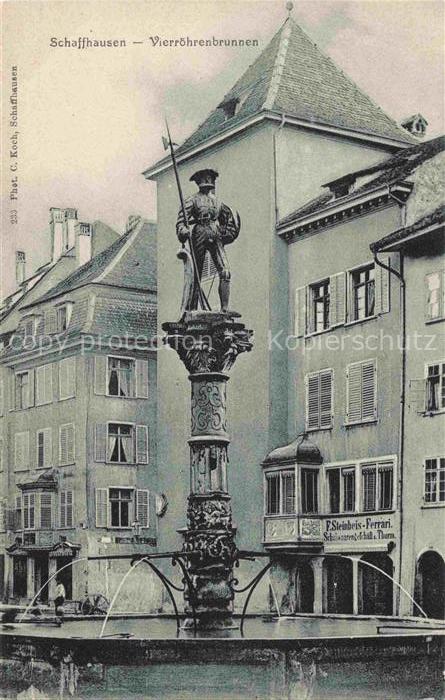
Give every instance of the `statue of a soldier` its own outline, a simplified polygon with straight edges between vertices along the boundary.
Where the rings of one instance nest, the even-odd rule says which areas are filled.
[[[215,193],[215,183],[218,173],[212,169],[204,169],[197,172],[189,179],[195,182],[200,190],[186,200],[178,215],[176,227],[177,236],[183,247],[178,256],[183,258],[185,263],[185,277],[183,298],[181,311],[196,310],[200,304],[202,308],[210,308],[201,286],[202,271],[206,253],[210,255],[219,276],[219,296],[222,313],[228,310],[230,290],[230,272],[224,246],[231,243],[238,237],[240,229],[240,218],[238,213],[235,217],[231,209],[225,204],[217,200]],[[187,240],[191,246],[189,251],[184,246]]]

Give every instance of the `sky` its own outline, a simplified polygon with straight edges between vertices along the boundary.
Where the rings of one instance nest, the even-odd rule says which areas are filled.
[[[156,219],[156,187],[140,173],[164,154],[161,141],[164,115],[168,118],[174,141],[180,143],[210,112],[266,45],[288,15],[284,0],[87,0],[32,0],[2,2],[3,37],[2,147],[8,155],[11,134],[18,133],[18,201],[10,201],[11,180],[10,157],[2,160],[2,223],[0,297],[14,291],[14,258],[17,248],[27,251],[27,275],[50,258],[49,207],[77,207],[80,221],[101,220],[121,232],[129,214],[140,214],[149,219]],[[444,132],[443,88],[444,6],[442,0],[294,0],[293,17],[318,45],[388,113],[398,121],[420,111],[428,121],[428,138]],[[259,47],[155,47],[150,37],[170,37],[258,39]],[[51,38],[74,40],[81,36],[99,39],[126,39],[127,47],[84,49],[51,47]],[[18,128],[10,127],[9,102],[12,66],[18,67]],[[18,222],[10,223],[15,209]]]

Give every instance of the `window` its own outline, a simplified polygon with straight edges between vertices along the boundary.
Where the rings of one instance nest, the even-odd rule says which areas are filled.
[[[33,370],[21,372],[15,374],[15,387],[14,406],[16,410],[26,409],[34,404],[34,371]]]
[[[310,298],[310,328],[311,332],[318,332],[329,328],[330,322],[330,286],[329,279],[324,281],[310,286],[309,290]]]
[[[27,493],[23,495],[23,528],[26,530],[31,530],[35,529],[35,520],[36,498],[36,493]]]
[[[301,484],[302,514],[314,514],[318,513],[318,470],[302,468],[301,471]]]
[[[72,528],[74,519],[73,512],[73,491],[61,491],[59,495],[59,522],[60,528]]]
[[[110,423],[108,426],[108,461],[120,463],[134,463],[134,447],[133,426],[128,424]]]
[[[424,499],[425,503],[445,503],[445,457],[438,458],[425,459],[425,482]]]
[[[359,320],[367,318],[374,315],[375,311],[375,271],[373,264],[351,272],[351,297],[352,303],[350,311],[352,320]]]
[[[148,426],[142,425],[135,426],[127,423],[95,424],[95,461],[98,462],[149,464],[149,435]]]
[[[69,303],[58,306],[56,309],[56,324],[57,332],[61,333],[67,330],[70,320],[71,313],[72,309],[72,303]]]
[[[40,528],[48,530],[52,528],[52,494],[43,492],[35,495],[40,497]]]
[[[274,515],[295,514],[295,474],[294,470],[280,471],[266,473],[266,515]]]
[[[35,335],[36,325],[36,320],[35,318],[31,318],[24,321],[24,332],[25,338],[29,337],[33,337]]]
[[[64,465],[73,464],[75,460],[75,431],[74,424],[70,423],[59,426],[59,464]]]
[[[347,413],[346,420],[347,424],[361,423],[375,420],[377,416],[376,391],[376,364],[375,360],[368,361],[350,364],[347,369]]]
[[[37,468],[47,468],[52,466],[52,428],[46,428],[41,430],[37,431]]]
[[[52,378],[52,364],[47,364],[36,368],[35,372],[36,382],[36,405],[42,405],[51,403],[53,399]]]
[[[392,463],[383,463],[379,464],[367,464],[362,467],[362,499],[363,511],[371,511],[390,510],[393,506],[393,467]]]
[[[110,488],[109,492],[110,510],[110,527],[129,527],[133,519],[133,489]]]
[[[311,374],[306,377],[306,426],[307,430],[314,430],[328,428],[332,427],[333,419],[332,409],[333,375],[333,371],[330,369]]]
[[[14,530],[19,530],[23,528],[22,513],[22,498],[21,494],[16,496],[14,518],[15,522],[14,523]]]
[[[135,396],[135,360],[113,357],[108,357],[108,376],[107,380],[108,390],[108,395],[124,398],[131,398]]]
[[[76,380],[76,357],[69,357],[59,361],[59,400],[71,398],[75,396]]]
[[[29,468],[29,432],[27,431],[15,433],[14,448],[14,467],[16,470]]]
[[[443,318],[445,315],[445,271],[437,271],[427,275],[425,279],[426,283],[426,292],[427,296],[426,301],[426,321]]]
[[[426,411],[431,412],[439,411],[445,408],[445,362],[427,366],[426,393]]]

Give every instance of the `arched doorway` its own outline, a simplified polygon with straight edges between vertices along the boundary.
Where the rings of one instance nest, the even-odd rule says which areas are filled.
[[[359,613],[369,615],[391,615],[393,612],[393,583],[382,572],[364,564],[359,564]],[[363,556],[360,561],[369,563],[381,570],[386,574],[393,577],[393,563],[391,559],[388,555],[381,553],[374,553]]]
[[[324,605],[324,612],[342,614],[352,614],[353,610],[353,572],[351,560],[343,557],[326,557],[323,563],[325,588]]]
[[[443,559],[436,551],[428,551],[421,555],[418,561],[417,567],[415,599],[429,617],[437,619],[445,619],[445,564]],[[415,609],[413,614],[418,615],[419,611]]]
[[[295,611],[303,613],[312,613],[314,610],[314,575],[312,567],[309,562],[303,562],[297,564],[295,576]]]

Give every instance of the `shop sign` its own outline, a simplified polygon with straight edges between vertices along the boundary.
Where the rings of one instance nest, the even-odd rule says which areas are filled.
[[[370,515],[327,518],[323,520],[323,543],[340,543],[381,542],[390,541],[395,539],[394,526],[394,518],[393,514],[370,514]]]

